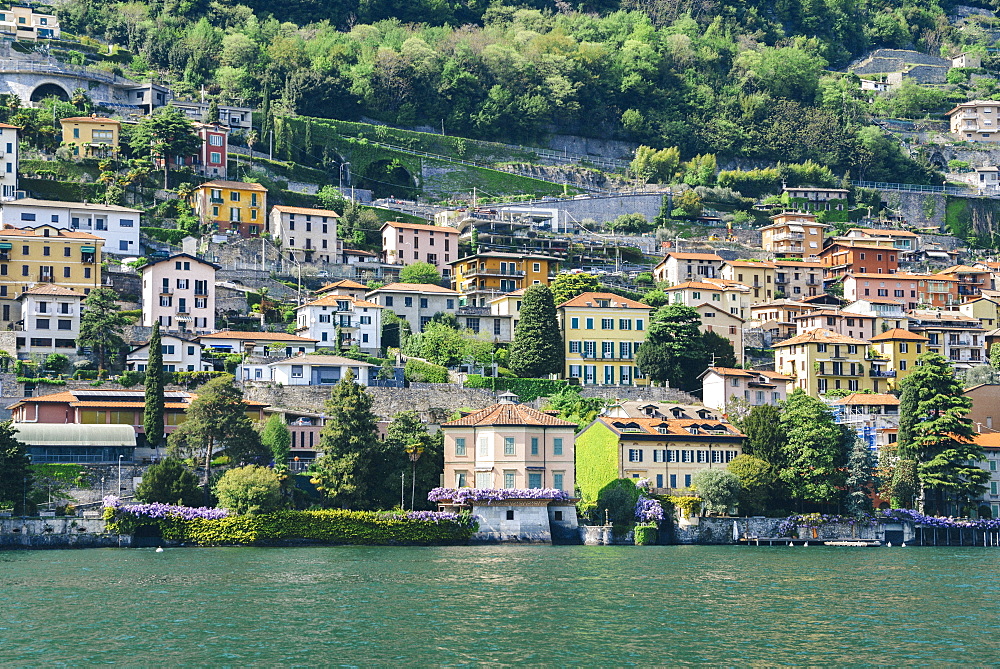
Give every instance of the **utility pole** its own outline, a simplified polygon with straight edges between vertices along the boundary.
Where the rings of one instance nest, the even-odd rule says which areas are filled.
[[[273,129],[269,131],[269,160],[273,160]]]

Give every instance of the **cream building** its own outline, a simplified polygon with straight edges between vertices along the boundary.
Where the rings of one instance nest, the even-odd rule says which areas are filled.
[[[669,282],[672,286],[685,282],[700,281],[704,279],[719,278],[723,261],[721,257],[713,253],[691,253],[670,251],[665,256],[652,272],[655,282]]]
[[[1000,122],[998,118],[1000,114],[1000,102],[996,101],[975,100],[959,104],[945,114],[949,117],[950,132],[959,139],[967,141],[977,141],[994,142],[1000,139]]]
[[[772,223],[759,229],[762,235],[762,248],[780,257],[791,258],[804,258],[817,255],[822,248],[825,232],[832,226],[819,222],[815,214],[800,212],[785,212],[771,217]]]
[[[142,324],[148,328],[158,321],[163,332],[194,332],[203,334],[215,331],[215,276],[219,266],[187,254],[179,254],[172,257],[148,263],[141,268],[143,309]]]
[[[565,377],[577,379],[584,385],[643,385],[647,383],[635,365],[635,356],[644,339],[653,307],[611,293],[589,292],[575,297],[557,306],[565,342],[566,360]]]
[[[722,278],[728,280],[735,281],[750,288],[750,305],[773,301],[775,297],[775,282],[777,267],[771,262],[761,261],[735,260],[737,261],[725,261],[722,271]]]
[[[787,387],[795,378],[772,371],[749,370],[737,368],[709,367],[701,376],[703,383],[703,395],[705,406],[727,413],[734,399],[753,406],[768,405],[777,405],[787,398]]]
[[[794,388],[800,388],[812,397],[819,397],[832,390],[848,390],[854,392],[869,390],[877,393],[886,390],[886,382],[877,374],[885,368],[886,362],[880,358],[874,361],[868,354],[868,344],[866,340],[849,337],[821,328],[798,335],[773,345],[775,352],[775,369],[780,373],[794,378]]]

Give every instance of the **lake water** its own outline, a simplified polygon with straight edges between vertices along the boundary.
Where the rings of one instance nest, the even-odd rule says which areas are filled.
[[[121,549],[0,552],[0,664],[6,666],[80,664],[213,665],[395,665],[548,664],[555,665],[746,664],[993,664],[1000,661],[998,549],[925,548],[567,547],[483,546],[425,548],[315,547],[301,548]]]

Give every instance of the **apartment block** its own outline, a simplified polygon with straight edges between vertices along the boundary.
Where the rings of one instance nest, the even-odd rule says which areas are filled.
[[[996,101],[973,100],[969,102],[959,104],[945,114],[949,119],[950,132],[960,140],[980,142],[994,142],[1000,139],[1000,122],[998,118],[1000,114],[1000,102]]]
[[[430,284],[390,283],[367,294],[366,299],[379,306],[393,311],[396,316],[408,321],[413,332],[421,332],[435,314],[441,312],[455,314],[459,304],[459,295],[453,290]]]
[[[86,158],[101,158],[113,156],[117,152],[119,145],[121,123],[114,119],[94,115],[86,117],[73,117],[63,118],[60,122],[62,130],[62,141],[64,145],[71,147],[75,157]]]
[[[775,294],[780,298],[785,298],[795,300],[805,297],[815,296],[823,292],[823,281],[824,267],[822,263],[813,261],[802,261],[782,259],[773,260],[776,269],[775,274]]]
[[[720,278],[723,259],[714,253],[695,253],[675,252],[671,251],[667,253],[653,271],[653,277],[655,282],[669,282],[671,286],[686,282],[701,281],[705,279]]]
[[[3,224],[13,227],[33,227],[43,223],[59,228],[86,232],[104,239],[104,253],[123,256],[138,256],[141,252],[139,241],[142,211],[133,208],[95,203],[69,202],[24,198],[4,203],[0,212]]]
[[[772,223],[760,229],[762,236],[762,248],[781,258],[804,258],[817,255],[824,245],[825,232],[832,226],[819,222],[815,214],[800,212],[785,212],[771,217]]]
[[[495,252],[482,252],[452,262],[452,288],[462,295],[463,306],[488,306],[491,300],[501,295],[539,284],[548,285],[558,269],[559,259],[544,255]]]
[[[75,360],[78,347],[77,342],[80,332],[81,305],[85,297],[82,291],[49,283],[39,283],[19,295],[17,299],[21,304],[20,313],[21,319],[17,327],[16,345],[19,358],[28,359],[35,355],[43,356],[54,353],[61,353]]]
[[[339,215],[333,210],[276,205],[271,209],[269,230],[273,238],[288,258],[300,263],[320,262],[325,263],[340,263],[343,250],[342,242],[338,237],[338,223]]]
[[[722,272],[722,278],[726,280],[735,281],[750,288],[749,303],[753,305],[772,301],[775,297],[775,283],[777,268],[774,263],[765,261],[736,260],[724,262]]]
[[[382,307],[372,302],[339,295],[328,295],[296,308],[296,333],[307,338],[317,340],[320,347],[338,347],[337,334],[340,333],[339,347],[348,348],[357,344],[365,354],[376,355],[381,347]]]
[[[578,379],[582,385],[647,385],[635,364],[635,356],[645,337],[653,307],[611,293],[589,292],[575,297],[557,306],[565,342],[566,360],[565,377]]]
[[[260,184],[219,180],[213,180],[203,184],[196,189],[193,198],[195,211],[204,225],[209,225],[219,232],[239,236],[244,238],[257,237],[267,230],[267,220],[265,214],[267,210],[267,189]]]
[[[0,10],[0,32],[20,41],[34,41],[38,39],[58,39],[61,34],[59,19],[56,15],[36,12],[31,7],[24,5],[12,5],[8,8]]]
[[[203,334],[215,331],[215,276],[218,266],[187,254],[180,254],[172,257],[148,263],[141,268],[142,284],[142,324],[151,328],[154,322],[159,322],[161,330],[171,332],[192,332]]]
[[[977,319],[966,316],[958,312],[950,311],[917,310],[912,312],[910,330],[928,338],[926,350],[938,353],[951,362],[954,367],[960,370],[984,364],[987,360],[986,342],[985,338],[986,330]]]
[[[702,374],[704,402],[706,406],[727,413],[734,400],[744,402],[751,406],[770,405],[776,406],[787,398],[787,387],[790,382],[794,381],[793,377],[772,371],[748,370],[737,368],[710,367]]]
[[[19,127],[0,123],[0,198],[6,201],[13,200],[16,196],[18,185],[19,157],[18,135]]]
[[[821,328],[798,335],[773,345],[775,352],[775,368],[777,372],[794,378],[794,388],[798,388],[815,397],[820,397],[831,390],[840,389],[855,392],[870,390],[877,393],[885,390],[886,386],[882,373],[887,363],[880,358],[874,359],[868,355],[868,344],[866,340],[849,337]]]
[[[444,277],[451,276],[451,262],[458,257],[459,230],[452,227],[388,221],[381,227],[382,241],[381,261],[386,263],[398,265],[406,265],[418,262],[427,262],[437,267]]]

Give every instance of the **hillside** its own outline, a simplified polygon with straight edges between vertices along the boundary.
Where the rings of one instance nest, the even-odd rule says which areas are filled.
[[[367,118],[398,126],[418,126],[473,138],[524,143],[537,142],[553,132],[620,139],[658,147],[679,146],[684,157],[706,152],[737,160],[817,162],[860,179],[931,183],[937,178],[870,127],[870,113],[884,113],[882,100],[869,103],[854,79],[835,72],[873,47],[909,47],[933,53],[991,47],[996,32],[948,21],[949,5],[926,0],[904,4],[873,0],[812,2],[665,3],[653,0],[593,1],[571,11],[569,3],[519,3],[513,7],[474,2],[274,2],[257,0],[247,6],[222,3],[94,3],[89,0],[70,0],[56,9],[66,31],[120,44],[124,74],[170,79],[176,92],[193,95],[202,88],[220,100],[263,107],[262,131],[273,130],[272,115],[279,112],[348,120]],[[922,101],[906,91],[905,110],[923,113],[966,95],[957,89]]]

